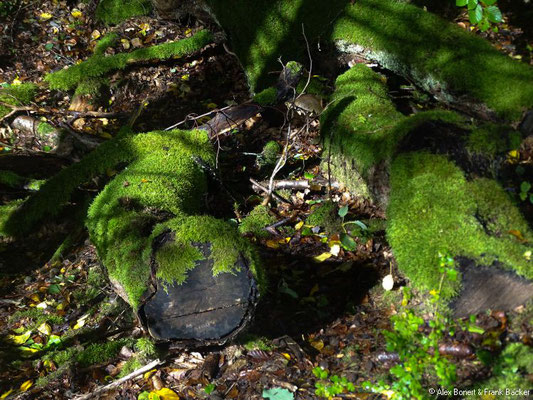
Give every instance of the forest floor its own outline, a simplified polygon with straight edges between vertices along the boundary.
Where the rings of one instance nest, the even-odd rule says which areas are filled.
[[[260,301],[254,321],[244,335],[226,347],[180,350],[163,343],[154,348],[142,338],[144,333],[127,306],[112,290],[85,233],[81,233],[67,252],[54,261],[49,261],[62,237],[73,228],[69,217],[52,222],[20,241],[1,239],[0,312],[0,398],[63,399],[90,392],[158,357],[165,363],[105,393],[102,398],[136,399],[144,392],[158,393],[161,399],[205,399],[316,399],[315,389],[336,383],[330,376],[338,375],[360,388],[363,381],[384,377],[398,357],[386,351],[384,331],[391,329],[390,316],[400,311],[401,288],[408,283],[400,278],[383,230],[384,212],[358,199],[341,186],[330,183],[320,163],[321,157],[318,116],[302,111],[290,121],[292,131],[299,133],[290,139],[288,162],[275,179],[309,179],[317,183],[305,190],[283,190],[286,201],[270,201],[269,212],[280,224],[259,237],[248,235],[260,247],[270,279],[269,291]],[[221,46],[211,45],[192,57],[135,65],[110,77],[110,92],[106,107],[98,111],[122,113],[128,118],[85,118],[73,122],[65,112],[72,98],[66,92],[53,92],[42,86],[35,101],[36,110],[46,108],[46,112],[27,112],[57,127],[64,124],[84,136],[108,139],[135,113],[134,130],[142,131],[166,128],[174,123],[250,99],[246,81],[238,60]],[[89,58],[96,43],[110,28],[94,20],[92,2],[76,4],[64,1],[25,2],[1,23],[0,82],[41,82],[44,74]],[[210,194],[205,202],[213,215],[238,221],[264,199],[264,193],[254,190],[250,178],[262,183],[268,180],[273,168],[261,162],[264,145],[273,139],[284,147],[286,130],[274,122],[256,116],[216,142],[221,181],[226,191]],[[455,342],[458,376],[457,387],[466,387],[490,376],[491,369],[469,353],[460,353],[464,346],[497,352],[506,341],[532,341],[533,327],[525,322],[531,310],[519,309],[507,315],[497,311],[474,318],[482,332],[465,332],[460,342]],[[35,133],[13,130],[7,119],[0,122],[0,153],[24,159],[22,169],[33,169],[41,180],[82,156],[74,151],[71,161],[41,155],[51,150]],[[190,36],[202,27],[200,23],[180,24],[139,16],[111,29],[121,38],[106,54],[112,54]],[[303,224],[315,205],[331,200],[348,207],[344,220],[358,221],[363,227],[349,246],[331,246],[340,242],[339,233],[325,233],[323,228]],[[504,24],[498,33],[482,34],[505,54],[533,65],[533,38],[525,36],[520,28]],[[390,93],[405,110],[431,107],[426,100],[400,88],[403,82],[399,78]],[[27,195],[28,191],[0,186],[1,203]],[[339,398],[387,398],[386,394],[360,392],[338,394]],[[394,294],[383,291],[381,279],[392,272],[396,278]],[[98,181],[83,186],[84,193],[98,190]],[[469,30],[467,19],[460,15],[455,22]],[[326,86],[333,87],[332,77],[324,75]],[[194,118],[188,127],[206,120]],[[329,371],[329,376],[320,375],[320,368]]]

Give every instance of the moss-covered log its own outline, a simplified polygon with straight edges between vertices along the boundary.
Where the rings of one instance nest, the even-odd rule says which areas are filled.
[[[516,206],[495,179],[498,171],[498,158],[495,153],[504,153],[520,142],[520,134],[508,127],[485,125],[480,128],[466,123],[458,114],[440,111],[424,112],[407,117],[397,112],[387,95],[385,78],[364,65],[358,65],[337,78],[337,87],[332,104],[322,117],[322,131],[327,154],[332,156],[323,162],[335,177],[339,177],[356,193],[386,207],[388,220],[387,235],[400,269],[419,288],[430,289],[439,287],[438,253],[450,253],[464,261],[464,266],[485,265],[510,270],[523,277],[533,280],[533,263],[527,255],[533,238],[533,233]],[[510,284],[499,289],[500,299],[505,303],[509,298],[522,302],[515,294],[516,287]],[[460,283],[447,282],[443,289],[443,297],[450,299],[462,288]],[[530,282],[510,279],[521,284],[522,291],[530,298],[533,286]],[[460,301],[467,307],[472,306],[472,302]],[[485,300],[479,307],[488,306]]]
[[[129,164],[109,182],[90,206],[86,223],[92,240],[117,292],[129,303],[153,336],[159,339],[198,339],[203,344],[223,341],[240,330],[250,318],[257,296],[257,283],[261,287],[262,280],[257,257],[251,245],[231,226],[225,222],[203,214],[204,210],[202,199],[207,190],[206,165],[213,167],[215,158],[207,133],[203,131],[176,131],[124,134],[102,145],[80,162],[62,171],[44,185],[40,191],[11,213],[1,230],[14,234],[20,233],[48,214],[55,214],[69,198],[73,190],[92,176],[110,170],[123,163]]]
[[[466,105],[474,111],[493,117],[515,122],[519,121],[524,111],[533,108],[533,68],[513,60],[494,49],[487,41],[405,1],[389,0],[359,0],[352,2],[341,0],[324,1],[320,0],[235,0],[229,8],[225,0],[207,0],[220,24],[229,32],[236,53],[245,67],[252,89],[262,89],[269,84],[267,71],[276,69],[277,58],[307,60],[306,47],[302,32],[302,23],[313,50],[315,43],[335,43],[340,50],[362,54],[368,59],[379,62],[383,67],[410,78],[432,93],[441,101]]]

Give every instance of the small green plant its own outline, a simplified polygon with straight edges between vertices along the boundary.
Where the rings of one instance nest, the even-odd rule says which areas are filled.
[[[207,395],[211,394],[216,388],[215,384],[211,383],[204,387],[204,390]]]
[[[469,21],[483,32],[487,30],[491,27],[491,24],[500,23],[502,22],[502,14],[499,8],[496,4],[497,0],[456,0],[456,5],[459,7],[467,6],[468,10]],[[492,29],[497,33],[498,28],[492,25]]]
[[[529,202],[533,204],[533,193],[531,190],[532,185],[529,182],[523,181],[520,186],[520,192],[519,196],[522,201],[526,201],[529,197]]]
[[[343,221],[348,212],[348,207],[349,206],[345,205],[338,210],[338,214],[341,218],[342,222],[342,227],[343,231],[340,235],[341,244],[344,249],[348,251],[356,251],[357,245],[354,239],[351,234],[347,232],[346,226],[352,224],[357,225],[360,229],[362,233],[367,232],[368,228],[364,223],[358,220],[350,221]]]
[[[424,319],[408,308],[391,317],[394,330],[383,332],[387,342],[387,351],[397,353],[401,361],[389,370],[394,382],[389,385],[382,380],[375,384],[368,382],[363,383],[364,389],[382,393],[390,391],[394,393],[393,398],[397,400],[420,399],[427,397],[428,382],[427,374],[437,377],[439,386],[450,390],[456,380],[456,366],[438,352],[439,343],[444,339],[447,333],[454,334],[451,322],[438,308],[440,301],[440,292],[445,279],[456,280],[457,276],[454,260],[450,255],[439,253],[439,270],[442,274],[438,290],[430,290],[431,301],[435,306],[434,318],[427,323],[430,329],[429,335],[424,332]]]
[[[353,392],[357,389],[354,384],[348,381],[346,377],[340,377],[336,375],[329,376],[329,371],[321,367],[318,366],[313,368],[312,373],[320,380],[315,383],[315,393],[317,396],[324,397],[329,399],[339,394],[344,393],[348,393]]]

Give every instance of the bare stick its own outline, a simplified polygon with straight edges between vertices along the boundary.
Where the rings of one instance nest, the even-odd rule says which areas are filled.
[[[258,182],[252,178],[250,178],[250,181],[253,185],[261,190],[266,193],[269,194],[269,189],[265,187]],[[276,194],[277,193],[270,192],[270,195],[279,201],[282,202],[289,204],[293,204],[290,201]]]
[[[298,97],[305,93],[306,90],[310,83],[311,78],[312,74],[313,64],[313,60],[311,54],[308,40],[305,33],[304,25],[302,22],[302,32],[306,45],[309,61],[309,65],[308,78],[306,84]]]
[[[115,381],[105,386],[102,386],[96,389],[89,393],[75,397],[73,400],[87,400],[91,398],[95,397],[103,393],[113,389],[130,380],[151,370],[164,362],[158,359],[156,359],[150,363]]]

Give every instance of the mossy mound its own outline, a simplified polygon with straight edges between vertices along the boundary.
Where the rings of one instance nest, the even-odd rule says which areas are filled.
[[[522,139],[520,133],[511,129],[509,126],[487,123],[472,130],[469,136],[467,144],[467,149],[472,152],[493,156],[515,149],[519,149]]]
[[[0,88],[0,102],[2,102],[16,106],[20,106],[29,104],[34,98],[36,94],[37,90],[37,85],[30,83],[23,83],[16,85],[7,85]],[[11,108],[0,104],[0,118],[4,116],[10,112]]]
[[[338,208],[337,204],[331,201],[327,201],[315,207],[310,215],[306,218],[306,224],[312,226],[319,226],[323,228],[326,233],[331,234],[342,232],[342,222],[338,214]]]
[[[475,259],[479,265],[490,265],[497,261],[502,267],[510,269],[529,279],[533,279],[533,263],[523,254],[530,249],[533,234],[518,210],[506,193],[494,180],[478,179],[467,181],[462,171],[444,156],[419,152],[400,155],[391,165],[390,199],[387,211],[388,221],[387,234],[400,270],[408,276],[416,287],[429,290],[439,287],[438,252]],[[446,282],[442,292],[444,298],[450,298],[457,293],[461,283]],[[520,232],[525,240],[520,240],[512,232]]]
[[[273,216],[269,214],[267,206],[258,205],[242,220],[239,226],[239,231],[243,234],[252,234],[257,237],[262,238],[267,237],[269,234],[264,228],[270,225],[276,221],[276,220]]]
[[[183,57],[199,50],[211,42],[212,36],[208,30],[202,30],[189,38],[135,50],[129,53],[124,53],[108,56],[101,54],[95,54],[85,61],[71,67],[48,74],[45,78],[51,89],[62,90],[69,90],[74,88],[80,83],[88,79],[100,78],[112,71],[124,69],[130,63],[141,60],[160,59],[168,59],[174,57]]]
[[[146,15],[150,13],[152,9],[152,3],[148,0],[101,0],[98,4],[96,11],[96,18],[101,21],[109,25],[114,25],[132,17]]]
[[[25,182],[25,178],[11,171],[4,170],[0,170],[0,185],[4,185],[10,187],[17,187],[21,185]]]
[[[100,55],[104,54],[106,50],[110,47],[114,46],[117,42],[119,38],[119,37],[116,33],[112,32],[110,32],[102,37],[97,43],[94,49],[94,54],[99,55]]]

